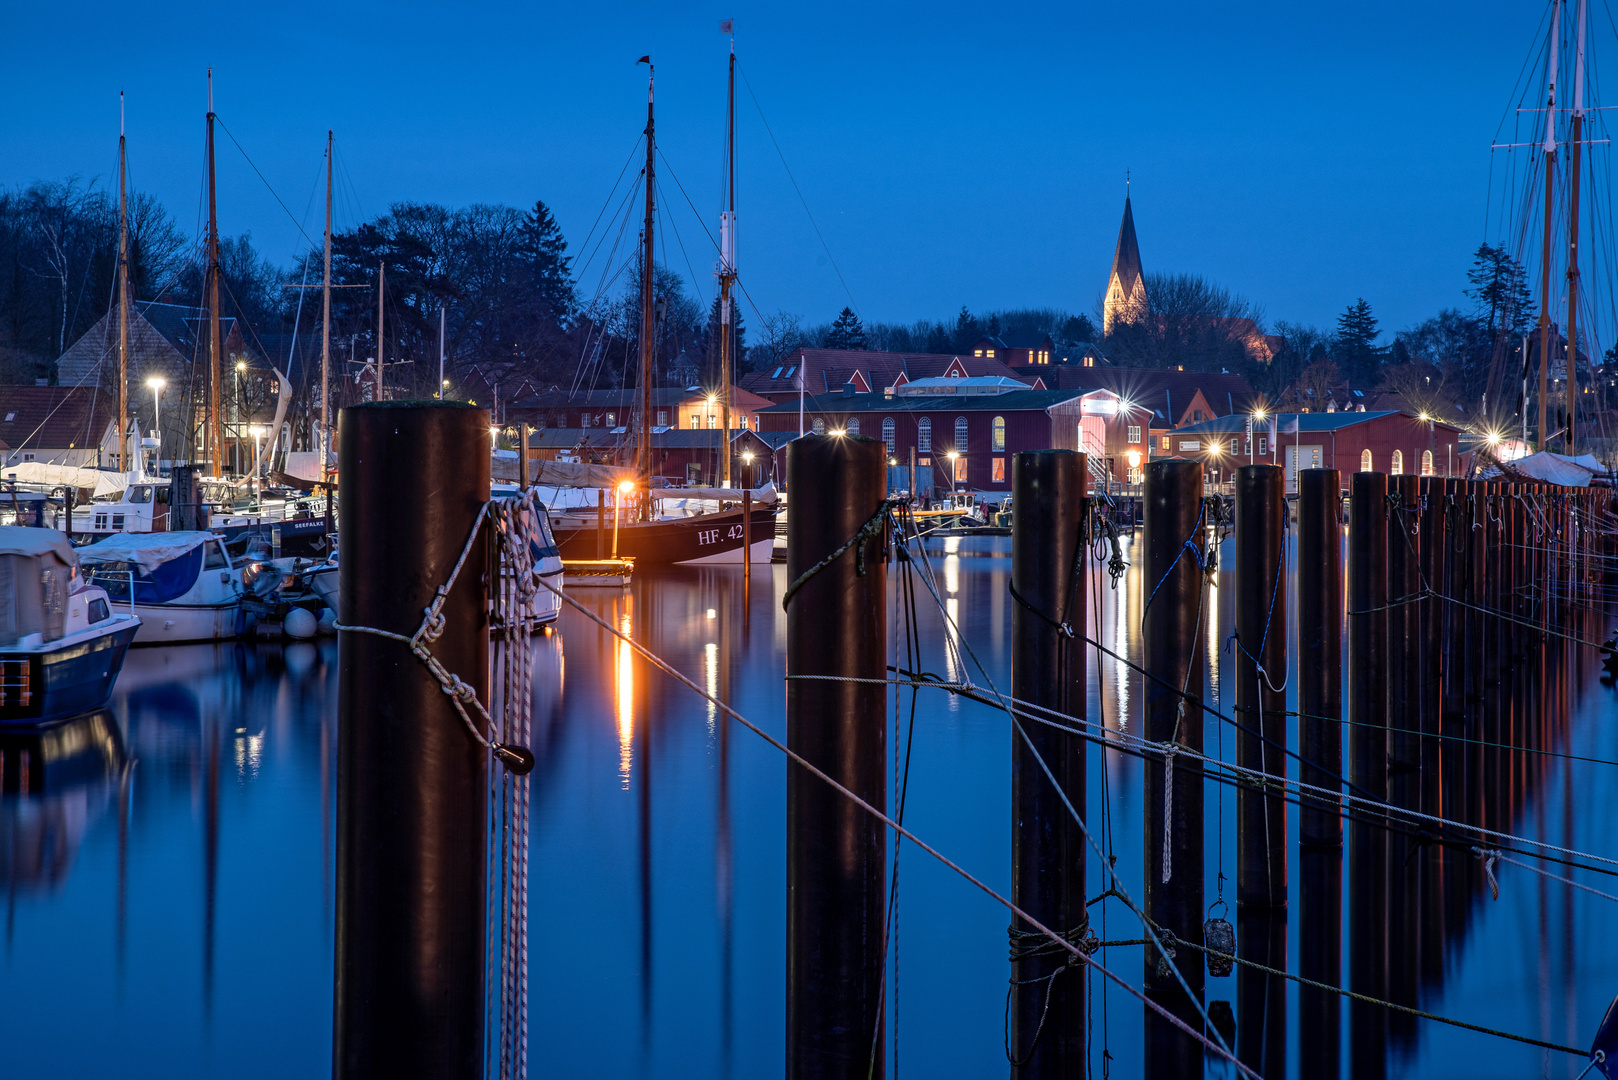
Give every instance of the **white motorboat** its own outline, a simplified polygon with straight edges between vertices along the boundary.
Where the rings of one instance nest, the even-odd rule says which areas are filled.
[[[0,727],[37,726],[101,708],[108,700],[140,620],[126,610],[115,610],[106,590],[80,576],[78,561],[64,534],[54,530],[5,526],[0,527]]]
[[[88,576],[117,602],[131,604],[142,623],[135,644],[171,643],[226,640],[241,636],[247,629],[242,600],[246,587],[243,578],[244,567],[234,565],[221,537],[211,532],[185,531],[178,532],[118,534],[77,551]]]

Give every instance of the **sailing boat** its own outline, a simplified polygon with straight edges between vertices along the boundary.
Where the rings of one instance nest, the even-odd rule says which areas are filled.
[[[773,488],[755,493],[729,487],[729,443],[733,437],[731,399],[729,289],[734,280],[735,207],[734,190],[734,49],[732,45],[727,117],[729,156],[726,184],[729,210],[722,214],[720,275],[722,294],[722,376],[724,380],[724,429],[716,432],[724,486],[718,489],[672,489],[656,487],[652,399],[655,311],[653,296],[654,269],[655,175],[654,74],[649,56],[641,59],[649,68],[644,180],[645,196],[641,259],[639,398],[633,479],[622,482],[614,495],[632,497],[636,510],[633,520],[619,521],[614,532],[614,557],[635,560],[637,566],[686,565],[718,563],[769,562],[773,551],[776,502]],[[589,560],[604,557],[602,515],[597,507],[579,506],[571,510],[555,507],[550,510],[552,525],[563,560]],[[660,514],[663,500],[712,500],[719,509],[678,516]],[[605,497],[598,496],[597,506],[605,505]]]

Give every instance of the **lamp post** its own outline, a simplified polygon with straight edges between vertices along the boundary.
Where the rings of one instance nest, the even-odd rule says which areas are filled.
[[[1433,415],[1423,410],[1419,415],[1419,419],[1427,425],[1429,434],[1429,442],[1427,454],[1430,461],[1433,455],[1435,434],[1434,431]],[[1436,472],[1435,468],[1432,472]]]
[[[755,456],[752,450],[746,450],[741,454],[746,470],[746,482],[742,485],[745,487],[753,487],[753,482],[752,466]]]
[[[261,454],[261,441],[267,429],[263,426],[254,424],[249,426],[249,432],[255,443],[255,460],[251,480],[255,505],[261,509],[261,486],[259,482],[259,470],[258,465]]]
[[[238,361],[234,366],[234,386],[232,419],[235,430],[236,471],[240,472],[241,440],[241,425],[242,413],[240,397],[241,391],[240,380],[247,367],[245,361]]]
[[[166,385],[166,380],[161,377],[154,376],[147,379],[146,384],[153,392],[154,402],[154,436],[158,445],[155,466],[155,471],[160,472],[161,454],[160,395],[162,390]]]
[[[955,464],[959,456],[959,452],[955,450],[946,451],[946,457],[950,464],[951,486],[951,490],[952,498],[956,493],[956,471]]]

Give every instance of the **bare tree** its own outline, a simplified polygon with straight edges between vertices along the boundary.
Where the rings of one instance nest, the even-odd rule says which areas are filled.
[[[760,316],[761,330],[758,343],[749,348],[749,362],[755,371],[778,364],[791,350],[804,343],[805,337],[801,316],[778,309],[774,314]]]

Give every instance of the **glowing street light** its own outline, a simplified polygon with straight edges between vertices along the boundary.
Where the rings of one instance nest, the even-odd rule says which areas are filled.
[[[959,452],[953,449],[946,452],[946,457],[950,464],[951,486],[952,496],[956,491],[956,473],[955,464],[959,456]]]
[[[159,398],[162,390],[166,385],[166,380],[157,376],[146,379],[146,385],[152,390],[154,398],[154,432],[159,441],[159,457],[161,452],[160,443],[160,411]]]

